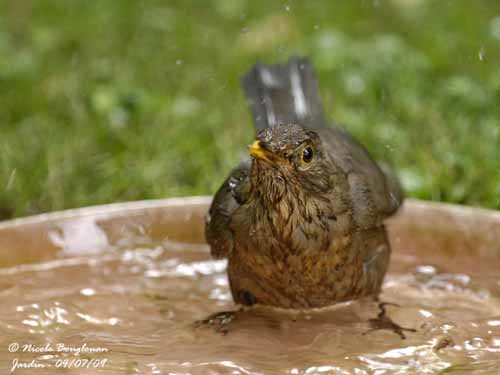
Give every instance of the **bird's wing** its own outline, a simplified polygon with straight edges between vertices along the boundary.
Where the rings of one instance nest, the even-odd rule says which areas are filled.
[[[250,162],[246,160],[233,170],[214,196],[209,212],[206,218],[205,235],[207,242],[210,246],[212,256],[217,259],[228,257],[233,248],[233,235],[230,226],[231,217],[234,211],[242,204],[246,201],[249,192],[250,184],[249,180]]]
[[[327,123],[325,119],[323,107],[319,94],[318,84],[311,64],[307,58],[291,57],[286,65],[279,64],[269,65],[258,63],[242,78],[242,84],[246,94],[252,114],[257,132],[266,128],[286,124],[294,123],[311,128],[321,128],[326,127]]]
[[[368,229],[382,225],[384,219],[396,212],[404,199],[402,191],[396,179],[382,170],[371,157],[365,148],[346,132],[337,126],[327,129],[319,129],[320,136],[334,162],[346,173],[350,189],[354,219],[361,229]]]

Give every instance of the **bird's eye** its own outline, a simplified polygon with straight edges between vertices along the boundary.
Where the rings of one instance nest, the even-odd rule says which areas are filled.
[[[302,154],[302,161],[307,164],[308,164],[312,161],[314,154],[312,147],[308,146],[309,147],[304,148]]]

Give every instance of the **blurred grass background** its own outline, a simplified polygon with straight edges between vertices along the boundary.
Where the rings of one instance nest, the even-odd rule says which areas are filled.
[[[0,0],[0,219],[74,207],[120,201],[200,194],[212,194],[241,156],[253,135],[252,122],[239,86],[239,77],[258,59],[268,63],[284,61],[292,54],[308,55],[314,63],[329,118],[341,123],[368,147],[375,158],[393,163],[410,197],[500,208],[500,2],[455,0],[296,1],[239,0],[181,1]]]

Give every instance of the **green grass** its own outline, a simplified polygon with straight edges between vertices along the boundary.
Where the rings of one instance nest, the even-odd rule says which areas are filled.
[[[398,0],[301,2],[297,1],[237,0],[189,1],[42,0],[0,1],[0,219],[74,207],[120,201],[200,194],[212,194],[241,156],[254,133],[238,79],[257,59],[267,62],[285,61],[291,54],[309,55],[315,66],[329,117],[342,124],[368,147],[376,158],[394,164],[410,197],[500,208],[500,17],[500,2],[485,1]]]

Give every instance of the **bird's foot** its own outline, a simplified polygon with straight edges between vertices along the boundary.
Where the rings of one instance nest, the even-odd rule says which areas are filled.
[[[412,328],[408,328],[402,327],[394,322],[391,318],[387,316],[386,310],[386,306],[395,306],[399,307],[399,305],[392,303],[383,302],[378,305],[380,311],[376,318],[367,320],[371,328],[370,330],[364,333],[365,334],[369,333],[376,330],[389,330],[395,333],[401,337],[401,339],[406,339],[404,332],[416,332],[416,330]]]
[[[218,312],[210,315],[206,318],[201,320],[196,321],[194,324],[196,328],[204,326],[212,327],[215,332],[225,335],[229,332],[229,326],[231,322],[235,319],[237,311],[221,311],[223,312]]]

